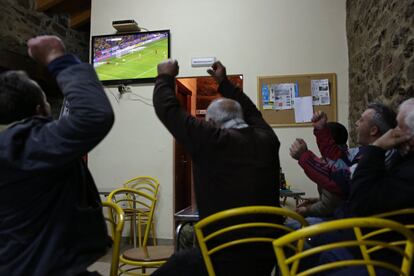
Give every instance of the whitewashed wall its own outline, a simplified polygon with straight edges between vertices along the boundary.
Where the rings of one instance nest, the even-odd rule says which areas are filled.
[[[141,26],[150,30],[171,29],[172,57],[178,60],[180,65],[180,77],[207,75],[204,69],[190,67],[191,57],[204,56],[217,56],[226,66],[229,74],[244,74],[244,90],[255,103],[257,99],[257,76],[293,74],[335,72],[338,76],[338,109],[339,121],[346,125],[348,116],[348,61],[345,24],[346,8],[346,0],[258,0],[254,1],[240,0],[177,0],[173,1],[151,0],[92,0],[91,35],[97,35],[115,33],[110,23],[114,20],[134,19]],[[171,136],[158,121],[151,105],[153,84],[131,86],[134,96],[125,95],[119,100],[117,89],[113,87],[106,89],[116,113],[116,123],[110,134],[90,155],[90,166],[98,186],[107,188],[119,186],[123,181],[138,175],[151,175],[157,177],[161,183],[160,202],[157,209],[158,223],[158,237],[163,238],[172,238],[172,225],[173,141]],[[301,137],[308,141],[310,149],[317,150],[311,128],[277,128],[275,131],[282,143],[280,154],[282,166],[288,180],[292,186],[306,191],[308,195],[316,196],[315,185],[308,180],[295,161],[289,155],[289,146],[296,137]]]

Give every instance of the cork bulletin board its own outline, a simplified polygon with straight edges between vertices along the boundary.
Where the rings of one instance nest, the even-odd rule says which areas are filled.
[[[330,121],[337,121],[337,92],[336,73],[325,73],[321,74],[286,75],[282,76],[258,76],[258,106],[263,115],[264,119],[273,127],[305,127],[312,126],[311,122],[297,123],[295,119],[295,112],[293,108],[289,109],[280,109],[272,108],[266,101],[263,101],[263,95],[267,95],[261,89],[267,90],[281,84],[294,84],[296,97],[301,97],[312,96],[312,83],[314,84],[321,80],[327,81],[327,85],[325,88],[329,87],[329,103],[326,103],[313,105],[313,111],[320,110],[326,112]]]

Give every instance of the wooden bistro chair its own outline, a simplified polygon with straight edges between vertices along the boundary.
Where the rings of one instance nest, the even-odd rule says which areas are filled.
[[[410,275],[411,266],[413,259],[414,234],[402,224],[386,219],[367,217],[363,218],[351,218],[332,221],[322,223],[303,228],[276,239],[273,243],[280,271],[282,276],[299,275],[319,275],[326,272],[336,273],[338,269],[354,269],[356,270],[348,273],[364,272],[368,275],[375,276],[379,269],[387,271],[391,275]],[[345,260],[341,260],[320,264],[316,260],[311,267],[300,267],[301,262],[306,258],[320,254],[327,253],[332,255],[336,251],[345,249],[349,252],[354,252],[360,254],[350,254],[349,258]],[[347,240],[342,240],[309,248],[305,248],[299,244],[303,240],[334,231],[340,231],[347,236]],[[401,262],[397,265],[384,257],[379,258],[377,254],[382,254],[387,253],[395,254],[401,258]],[[380,237],[386,232],[392,234],[396,238],[395,242],[385,241]],[[404,240],[403,247],[400,241]]]
[[[118,272],[120,248],[120,244],[124,223],[124,213],[122,209],[118,205],[111,202],[102,202],[105,220],[109,226],[111,235],[113,241],[112,252],[112,257],[110,271],[110,276],[118,276]]]
[[[414,231],[414,208],[405,208],[407,209],[402,209],[374,215],[374,217],[389,219],[403,224],[412,231]]]
[[[195,224],[195,232],[209,276],[216,276],[212,259],[216,253],[231,247],[247,243],[252,243],[251,246],[255,246],[253,243],[269,243],[270,247],[274,239],[282,234],[295,231],[283,224],[283,217],[289,217],[298,221],[303,226],[309,225],[302,216],[294,212],[284,208],[265,206],[249,206],[247,207],[240,207],[222,211],[207,217]],[[216,225],[226,225],[223,227],[215,227],[219,229],[211,230]]]
[[[137,190],[130,188],[121,188],[111,192],[108,197],[108,201],[113,202],[123,207],[125,211],[133,214],[143,212],[141,211],[148,208],[149,210],[148,220],[146,224],[142,243],[141,247],[134,248],[127,250],[120,255],[119,275],[126,274],[130,274],[131,271],[137,271],[138,275],[150,275],[145,271],[149,268],[156,268],[164,264],[173,253],[174,251],[174,246],[162,246],[158,245],[150,246],[147,245],[150,229],[156,204],[156,198],[152,195],[148,194],[141,190]]]
[[[157,198],[159,189],[159,182],[155,178],[148,176],[138,176],[127,181],[122,185],[126,188],[130,188],[141,191],[145,192],[147,194]],[[135,218],[137,226],[133,228],[131,223],[131,237],[134,242],[134,246],[136,244],[135,240],[138,236],[138,246],[141,247],[143,239],[142,228],[148,223],[149,219],[148,220],[150,211],[149,208],[142,208],[142,212],[136,213],[137,217]],[[156,245],[155,218],[155,214],[151,223],[151,231],[152,241],[153,245]],[[132,221],[132,214],[126,213],[128,219]],[[133,229],[137,229],[137,233],[134,233]]]

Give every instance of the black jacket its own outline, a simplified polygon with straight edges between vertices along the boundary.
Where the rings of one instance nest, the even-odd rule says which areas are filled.
[[[351,207],[352,213],[356,216],[369,216],[375,214],[387,212],[405,208],[414,208],[414,152],[409,154],[396,160],[389,168],[386,167],[385,156],[385,150],[374,146],[369,146],[361,161],[359,161],[358,166],[354,174],[351,184],[351,190],[349,202]]]
[[[220,211],[241,206],[258,205],[279,206],[279,158],[278,153],[280,144],[273,130],[264,120],[261,114],[247,96],[238,88],[234,86],[227,80],[223,81],[219,88],[219,92],[225,97],[233,99],[240,103],[244,113],[244,118],[249,127],[240,129],[221,129],[203,120],[196,119],[180,107],[175,95],[175,78],[166,75],[162,75],[157,78],[153,98],[155,110],[158,117],[170,132],[185,148],[192,157],[195,190],[197,205],[201,219]]]
[[[221,129],[203,120],[196,119],[181,108],[175,96],[175,78],[161,74],[157,79],[153,98],[155,110],[158,117],[171,133],[185,148],[192,158],[196,201],[200,217],[202,219],[217,212],[236,207],[256,205],[279,206],[279,159],[278,155],[280,144],[273,130],[264,120],[261,114],[250,100],[239,88],[235,87],[227,80],[223,81],[219,88],[219,92],[225,97],[233,99],[239,102],[244,112],[244,119],[249,126],[241,129]],[[225,250],[214,255],[213,260],[218,275],[269,275],[275,263],[274,254],[271,244],[262,244],[239,245]],[[276,231],[266,231],[261,234],[274,238],[281,234]],[[249,235],[255,231],[262,231],[263,229],[250,229],[240,235]],[[211,231],[224,226],[220,224],[209,228]],[[257,216],[247,218],[248,221],[255,221]],[[276,222],[282,223],[282,218],[278,217]],[[221,241],[226,241],[228,237],[222,237]],[[257,267],[261,268],[263,272],[258,272]],[[236,220],[229,223],[237,223]],[[212,239],[211,244],[216,243]]]
[[[39,117],[28,118],[11,126],[0,133],[0,275],[76,275],[105,253],[108,241],[97,189],[88,170],[81,161],[81,157],[98,144],[110,130],[113,123],[113,111],[92,67],[87,64],[77,64],[58,72],[57,81],[71,108],[69,115],[56,120]]]

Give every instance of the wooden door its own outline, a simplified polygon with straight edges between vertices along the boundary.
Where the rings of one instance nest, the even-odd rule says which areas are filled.
[[[176,82],[177,88],[177,98],[183,108],[188,112],[200,120],[204,120],[206,110],[211,101],[221,96],[217,91],[218,86],[212,77],[206,76],[200,77],[178,78]],[[191,157],[187,154],[182,146],[174,140],[174,189],[173,193],[174,209],[174,213],[190,206],[194,208],[196,207],[192,170]],[[232,75],[228,77],[231,82],[242,89],[243,87],[243,75]]]
[[[189,206],[192,206],[192,173],[191,160],[190,156],[186,153],[182,145],[176,142],[174,138],[174,187],[173,192],[174,200],[174,213],[175,213]],[[192,92],[178,81],[177,82],[177,98],[183,108],[189,112],[191,111],[191,100]]]

